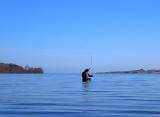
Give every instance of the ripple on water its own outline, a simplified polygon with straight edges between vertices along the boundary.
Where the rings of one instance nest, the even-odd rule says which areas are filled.
[[[69,74],[63,75],[54,74],[46,75],[44,74],[43,76],[39,75],[39,79],[34,75],[26,75],[25,77],[21,77],[18,75],[9,75],[9,79],[7,75],[0,76],[0,117],[37,117],[45,117],[43,116],[56,117],[79,117],[83,116],[92,117],[151,117],[160,117],[160,80],[159,76],[157,76],[153,79],[154,75],[152,76],[140,75],[142,76],[133,76],[135,77],[139,77],[134,79],[132,75],[123,76],[115,75],[109,75],[106,79],[106,75],[100,75],[96,76],[91,82],[82,83],[79,75],[73,75]]]

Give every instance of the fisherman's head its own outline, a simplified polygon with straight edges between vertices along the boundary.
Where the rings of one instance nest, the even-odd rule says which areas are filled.
[[[89,72],[90,68],[88,70],[88,68],[83,71],[85,72]]]

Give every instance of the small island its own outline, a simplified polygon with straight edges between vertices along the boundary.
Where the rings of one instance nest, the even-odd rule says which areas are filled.
[[[136,70],[124,71],[118,71],[104,72],[97,72],[97,74],[160,74],[160,70],[150,70],[138,69],[140,70]]]
[[[19,65],[11,63],[0,63],[0,73],[15,73],[19,74],[26,73],[43,74],[44,72],[42,68],[36,68],[27,66],[23,67]]]

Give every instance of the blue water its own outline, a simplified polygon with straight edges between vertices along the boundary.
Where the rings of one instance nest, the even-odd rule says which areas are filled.
[[[25,74],[14,75],[8,74],[7,75],[3,74],[4,75],[0,75],[0,117],[160,117],[160,75],[151,75],[121,74],[95,75],[90,82],[82,83],[80,74],[45,74],[41,75]]]

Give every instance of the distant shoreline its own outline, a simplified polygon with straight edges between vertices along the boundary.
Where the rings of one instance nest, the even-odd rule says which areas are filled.
[[[28,66],[23,67],[19,65],[11,63],[0,63],[0,74],[43,74],[44,72],[42,68],[36,67],[36,68]]]
[[[104,72],[98,72],[95,74],[160,74],[160,70],[150,70],[138,69],[140,70],[136,70],[124,71],[118,71]]]

